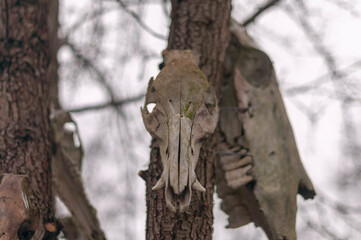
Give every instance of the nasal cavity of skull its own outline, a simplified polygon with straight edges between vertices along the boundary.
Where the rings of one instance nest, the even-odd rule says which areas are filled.
[[[146,106],[148,112],[151,113],[154,109],[156,105],[155,103],[148,103]]]
[[[275,155],[277,153],[275,151],[271,151],[269,154],[270,157]]]

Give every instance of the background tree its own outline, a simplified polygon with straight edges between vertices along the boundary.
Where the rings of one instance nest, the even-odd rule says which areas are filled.
[[[49,61],[48,46],[47,12],[48,8],[47,1],[39,1],[23,2],[7,1],[1,1],[0,36],[0,92],[0,132],[0,173],[24,174],[29,176],[31,188],[31,202],[40,212],[41,223],[52,222],[54,217],[51,182],[51,147],[52,141],[49,120],[49,89],[50,83],[46,75]]]

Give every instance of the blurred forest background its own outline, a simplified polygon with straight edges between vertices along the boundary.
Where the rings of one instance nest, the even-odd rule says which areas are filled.
[[[361,2],[356,0],[272,0],[233,0],[232,17],[247,26],[248,32],[269,55],[273,61],[278,75],[280,88],[283,95],[304,165],[318,193],[315,199],[306,202],[299,198],[297,225],[299,239],[361,239],[361,80]],[[145,183],[138,175],[138,171],[148,167],[150,136],[144,128],[140,112],[148,80],[158,74],[158,64],[162,62],[161,51],[166,48],[170,19],[170,2],[166,0],[89,0],[75,1],[65,0],[59,2],[59,22],[58,37],[61,45],[58,52],[59,68],[59,96],[62,107],[71,113],[78,125],[85,154],[82,170],[83,178],[91,201],[97,210],[102,227],[108,239],[145,239]],[[215,196],[215,226],[214,239],[267,239],[261,228],[255,228],[253,224],[234,230],[226,230],[227,221],[226,216],[219,208],[219,200]],[[61,202],[57,201],[58,215],[63,216],[68,214]]]

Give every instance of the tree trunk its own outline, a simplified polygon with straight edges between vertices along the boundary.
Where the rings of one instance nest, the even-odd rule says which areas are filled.
[[[60,47],[60,41],[58,37],[58,29],[59,21],[58,23],[59,7],[59,0],[52,0],[49,5],[48,18],[49,45],[49,55],[50,61],[49,59],[48,74],[48,79],[50,83],[49,93],[50,108],[52,112],[55,109],[59,109],[60,107],[58,100],[58,72],[59,64],[57,58],[57,54]]]
[[[215,180],[214,167],[215,152],[214,150],[215,140],[213,136],[203,143],[196,170],[197,178],[206,189],[206,193],[194,192],[192,197],[192,201],[190,206],[186,213],[178,214],[174,214],[166,207],[164,197],[164,191],[152,191],[152,188],[160,177],[162,172],[162,165],[160,160],[159,149],[155,140],[152,141],[151,149],[150,163],[148,171],[141,176],[145,178],[147,187],[146,197],[147,205],[146,239],[212,239],[213,225],[213,196]],[[168,49],[191,49],[201,54],[200,68],[203,70],[208,79],[214,86],[218,97],[221,91],[223,67],[224,58],[229,39],[229,31],[228,27],[230,18],[231,4],[231,0],[215,1],[208,0],[204,1],[200,0],[186,1],[173,0],[171,17],[172,21],[168,43]]]
[[[41,217],[46,221],[53,217],[53,204],[51,191],[51,137],[49,121],[49,109],[48,102],[49,82],[47,77],[48,59],[47,0],[29,1],[2,0],[0,5],[1,9],[0,28],[0,175],[4,173],[25,174],[29,176],[32,192],[31,202],[40,210]]]

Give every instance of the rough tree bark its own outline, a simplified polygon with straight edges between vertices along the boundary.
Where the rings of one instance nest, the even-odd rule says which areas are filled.
[[[48,102],[49,82],[47,77],[48,59],[48,41],[47,18],[48,0],[29,1],[2,0],[0,6],[1,13],[0,22],[0,175],[6,173],[25,174],[29,176],[32,192],[31,201],[40,211],[41,217],[46,221],[53,219],[53,205],[51,189],[51,136],[49,122],[49,109]]]
[[[152,191],[152,188],[160,177],[162,172],[162,167],[159,152],[159,147],[154,139],[152,143],[149,169],[145,172],[141,172],[141,176],[146,180],[147,189],[146,194],[147,208],[146,239],[212,239],[213,225],[213,196],[215,180],[214,171],[214,167],[215,151],[214,150],[215,140],[213,136],[203,143],[196,171],[197,177],[201,183],[206,188],[206,192],[202,193],[194,191],[191,204],[188,210],[182,214],[174,214],[166,207],[164,197],[164,191]],[[171,16],[172,22],[168,42],[168,49],[191,49],[196,51],[201,54],[200,68],[203,70],[208,79],[214,86],[219,97],[221,91],[223,63],[229,39],[229,31],[228,27],[230,18],[231,4],[231,0],[213,1],[209,0],[205,1],[200,0],[186,1],[172,0],[172,11]]]

